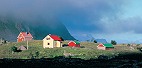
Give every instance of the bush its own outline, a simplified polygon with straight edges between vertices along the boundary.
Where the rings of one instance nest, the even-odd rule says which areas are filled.
[[[17,52],[17,47],[13,46],[12,45],[11,49],[13,52]]]
[[[64,44],[61,46],[66,47],[68,46],[68,44]]]
[[[142,52],[142,47],[138,47],[137,50],[140,50],[138,51]]]
[[[140,44],[135,45],[138,46],[140,46]]]
[[[127,46],[132,46],[129,44],[127,44]]]
[[[114,40],[111,40],[111,44],[116,45],[118,43]]]
[[[97,43],[96,39],[95,41],[94,39],[94,43]]]
[[[80,48],[85,48],[85,46],[80,46]]]
[[[39,51],[37,51],[36,50],[35,55],[36,58],[39,57]]]
[[[100,55],[98,58],[98,59],[107,60],[109,59],[109,57],[104,55]]]

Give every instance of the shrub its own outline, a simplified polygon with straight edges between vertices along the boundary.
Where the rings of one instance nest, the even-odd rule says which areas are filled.
[[[39,55],[39,51],[36,51],[35,53],[37,58]]]
[[[127,46],[130,46],[130,44],[127,44]]]
[[[85,48],[85,46],[80,46],[80,48]]]
[[[114,40],[111,40],[111,44],[116,45],[118,43]]]
[[[138,46],[140,46],[140,44],[135,45]]]
[[[105,55],[101,55],[97,58],[99,59],[108,60],[109,58],[109,57]]]
[[[17,52],[17,47],[13,46],[12,45],[11,49],[13,52]]]
[[[96,39],[95,41],[94,39],[94,43],[97,43]]]
[[[140,50],[138,51],[142,52],[142,47],[138,47],[137,50]]]
[[[66,47],[68,46],[68,44],[64,44],[61,46]]]

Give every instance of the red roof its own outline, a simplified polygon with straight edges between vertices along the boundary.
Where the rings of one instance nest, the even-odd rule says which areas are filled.
[[[25,37],[32,37],[32,35],[28,32],[21,32],[21,34]]]
[[[56,35],[49,35],[52,39],[57,41],[61,41],[61,38]]]

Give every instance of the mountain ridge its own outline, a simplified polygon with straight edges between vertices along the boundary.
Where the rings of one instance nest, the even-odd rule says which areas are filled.
[[[68,31],[66,27],[61,22],[57,20],[52,18],[44,20],[45,19],[36,19],[31,21],[29,20],[18,19],[11,17],[0,17],[0,38],[3,38],[9,41],[16,41],[17,37],[20,32],[30,32],[33,36],[35,40],[42,40],[46,35],[51,34],[55,34],[61,37],[66,40],[75,40],[75,38],[71,36],[71,35]]]

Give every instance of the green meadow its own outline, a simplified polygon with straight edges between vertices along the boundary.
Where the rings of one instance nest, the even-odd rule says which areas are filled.
[[[135,45],[131,47],[127,46],[127,44],[122,44],[114,45],[114,49],[112,50],[98,50],[97,47],[98,44],[97,43],[89,42],[81,42],[81,47],[79,48],[74,48],[66,46],[65,47],[57,48],[45,48],[45,50],[42,46],[42,40],[32,40],[34,41],[29,41],[28,44],[28,50],[26,50],[19,52],[12,52],[11,48],[14,47],[12,46],[18,47],[22,45],[26,46],[27,44],[27,42],[22,42],[18,43],[16,42],[12,42],[5,44],[1,45],[0,48],[0,59],[8,58],[13,59],[30,59],[35,58],[33,59],[48,58],[53,58],[61,56],[64,56],[68,58],[80,58],[85,60],[92,59],[97,59],[100,55],[107,56],[109,60],[110,59],[124,54],[137,53],[141,54],[141,51],[136,48],[140,48],[142,45]],[[68,41],[65,41],[61,44],[67,44]]]

